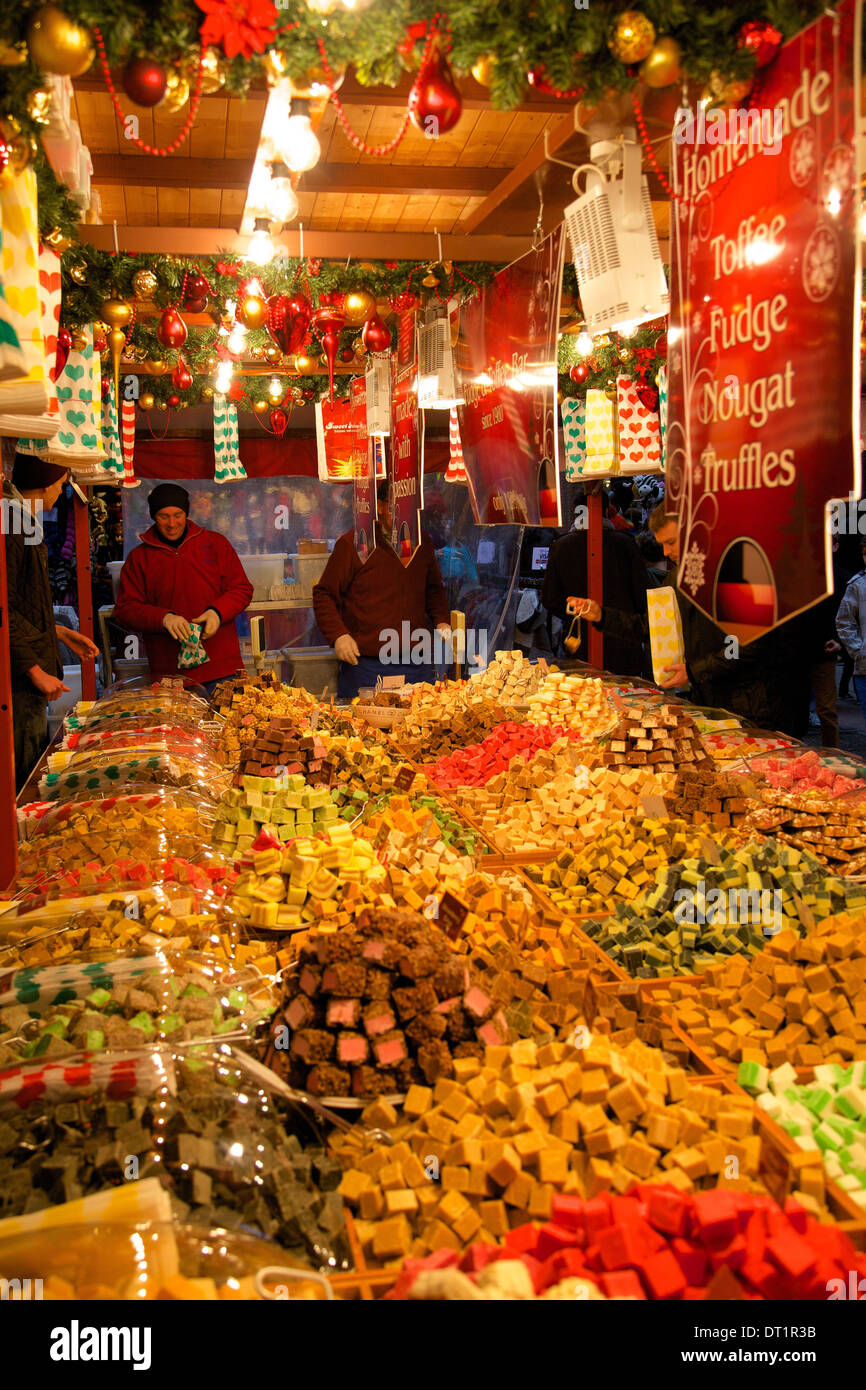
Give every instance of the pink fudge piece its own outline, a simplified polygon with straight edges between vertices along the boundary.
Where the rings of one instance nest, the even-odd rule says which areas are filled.
[[[376,1060],[380,1066],[393,1066],[406,1059],[407,1053],[405,1041],[402,1034],[397,1034],[390,1036],[386,1036],[373,1043]]]
[[[327,1023],[329,1027],[354,1027],[357,1023],[360,1011],[360,1001],[356,998],[333,998],[328,1002],[327,1013]]]
[[[492,1007],[492,1000],[478,986],[473,986],[463,995],[463,1007],[470,1016],[478,1020],[483,1019]]]
[[[364,1035],[353,1033],[347,1033],[340,1036],[337,1043],[337,1055],[339,1063],[354,1065],[364,1064],[367,1060],[369,1053],[369,1045]]]

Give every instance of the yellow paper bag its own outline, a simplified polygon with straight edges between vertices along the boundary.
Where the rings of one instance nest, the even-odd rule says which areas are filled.
[[[616,402],[608,398],[605,391],[589,389],[586,396],[586,451],[582,473],[584,477],[589,475],[608,476],[620,473]]]
[[[666,669],[685,662],[684,642],[679,607],[674,587],[666,586],[647,591],[650,642],[654,681],[660,684]]]

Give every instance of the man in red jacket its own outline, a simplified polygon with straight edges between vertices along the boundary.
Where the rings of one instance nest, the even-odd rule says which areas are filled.
[[[446,643],[451,637],[449,605],[431,538],[422,531],[421,542],[409,564],[405,567],[390,544],[392,522],[387,481],[378,484],[377,497],[376,545],[365,564],[361,562],[354,544],[354,531],[345,532],[338,540],[319,583],[313,587],[313,604],[317,624],[339,658],[338,695],[344,699],[355,698],[362,686],[375,687],[377,676],[403,676],[407,684],[435,680],[435,670],[430,662],[412,660],[412,647],[419,651],[432,644],[423,640],[430,633],[428,615]],[[387,646],[399,646],[405,661],[396,662]]]
[[[140,536],[141,544],[129,553],[121,573],[114,615],[118,624],[142,632],[151,672],[155,677],[184,675],[188,682],[203,685],[210,693],[217,681],[233,675],[243,664],[234,620],[248,606],[254,591],[233,548],[225,536],[201,527],[189,519],[189,493],[177,484],[163,482],[151,491],[147,502],[154,525]],[[178,668],[179,643],[190,635],[190,621],[203,624],[202,639],[208,659],[204,665],[182,671]]]

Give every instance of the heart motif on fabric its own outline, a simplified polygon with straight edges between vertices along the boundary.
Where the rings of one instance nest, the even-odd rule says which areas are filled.
[[[88,448],[96,449],[98,441],[96,434],[82,434],[81,439],[81,444]]]
[[[85,367],[80,364],[71,364],[67,363],[66,374],[74,381],[81,380],[85,374]]]
[[[56,389],[57,400],[62,403],[70,399],[73,394],[73,387],[59,386]]]
[[[65,448],[69,448],[75,443],[75,436],[73,432],[60,430],[58,433],[58,440]]]
[[[71,410],[67,412],[67,419],[69,423],[76,427],[80,427],[84,425],[87,417],[86,412],[77,410]]]

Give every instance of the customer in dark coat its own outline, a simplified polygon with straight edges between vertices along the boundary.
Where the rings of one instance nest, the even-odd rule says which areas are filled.
[[[738,645],[679,590],[675,589],[682,624],[685,662],[669,669],[661,685],[667,689],[689,689],[689,699],[696,705],[730,711],[760,727],[793,733],[797,717],[798,699],[803,683],[802,634],[796,618],[746,645]],[[648,617],[620,611],[606,601],[603,609],[586,598],[579,598],[579,612],[604,631],[648,636]],[[650,528],[668,558],[676,564],[679,560],[678,517],[665,513],[663,501],[650,516]]]
[[[48,741],[47,705],[69,690],[63,682],[59,640],[79,657],[95,656],[99,651],[95,644],[81,633],[55,623],[49,578],[47,549],[42,536],[42,514],[54,506],[66,480],[67,469],[30,454],[16,453],[11,480],[3,483],[3,515],[9,624],[16,789],[20,790]]]
[[[646,629],[646,603],[647,573],[632,536],[605,527],[602,532],[603,591],[606,604],[634,618],[642,618]],[[588,533],[582,525],[556,542],[551,548],[541,595],[542,602],[549,612],[562,619],[564,636],[568,632],[571,621],[565,610],[569,595],[586,593],[587,582]],[[604,663],[608,670],[621,675],[641,675],[643,667],[643,636],[639,626],[605,634]],[[583,631],[577,658],[588,661],[587,634]],[[606,513],[606,503],[603,498],[602,509]]]

